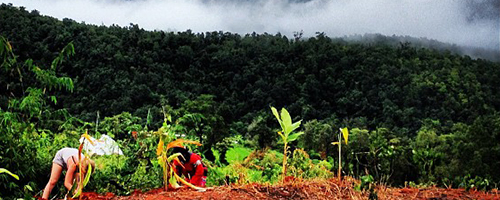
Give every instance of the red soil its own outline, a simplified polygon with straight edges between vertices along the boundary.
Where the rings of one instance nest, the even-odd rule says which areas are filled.
[[[250,184],[241,186],[223,186],[211,188],[204,192],[200,192],[186,188],[166,191],[162,189],[156,189],[151,191],[145,192],[136,191],[129,196],[115,196],[111,193],[104,195],[100,195],[90,192],[83,193],[82,199],[111,200],[151,200],[196,199],[202,200],[215,199],[242,199],[246,200],[257,199],[368,199],[370,195],[369,191],[360,192],[353,189],[353,187],[358,181],[348,178],[340,182],[336,179],[324,180],[289,180],[289,182],[275,185]],[[449,189],[433,187],[420,189],[416,188],[389,188],[382,186],[378,186],[373,190],[377,195],[378,199],[399,200],[407,199],[424,200],[444,200],[479,199],[489,200],[500,199],[500,195],[496,189],[489,192],[478,191],[474,190],[465,191],[464,189]]]

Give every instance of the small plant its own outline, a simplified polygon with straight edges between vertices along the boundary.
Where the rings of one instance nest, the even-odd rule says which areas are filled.
[[[340,181],[341,177],[341,171],[342,167],[341,156],[341,145],[342,135],[343,137],[347,146],[348,142],[349,133],[347,128],[342,128],[344,129],[338,129],[340,130],[338,142],[332,142],[332,145],[338,145],[339,156],[338,171],[338,178]]]
[[[89,155],[85,152],[82,151],[85,141],[85,139],[89,141],[92,145],[95,145],[86,131],[81,137],[84,138],[79,147],[78,152],[78,159],[80,163],[78,166],[79,168],[79,176],[78,180],[74,181],[72,188],[70,189],[66,195],[65,199],[67,199],[68,194],[70,194],[73,190],[74,192],[74,196],[73,194],[72,198],[82,197],[79,195],[81,195],[83,188],[88,184],[93,168],[92,170],[92,165],[89,164],[85,178],[83,177],[83,173],[80,173],[83,171],[83,167],[81,163],[83,163],[89,160]],[[81,156],[82,152],[84,153],[85,157],[82,161]],[[75,190],[76,187],[76,192]]]
[[[372,176],[369,174],[362,176],[360,178],[361,181],[359,185],[355,186],[355,189],[358,191],[362,191],[368,189],[370,189],[370,184],[372,184],[374,180],[373,176]]]
[[[467,176],[459,177],[455,178],[461,182],[457,185],[461,188],[465,188],[466,191],[468,191],[472,189],[475,190],[487,190],[491,189],[490,181],[486,178],[481,177],[479,176],[475,176],[473,179],[470,174],[465,175]]]
[[[280,142],[284,144],[283,168],[283,180],[285,179],[286,173],[287,155],[288,143],[293,141],[297,139],[299,136],[303,134],[303,132],[293,133],[295,134],[289,134],[293,131],[299,127],[301,123],[301,120],[297,122],[293,123],[290,115],[286,109],[282,107],[281,114],[279,114],[276,108],[272,107],[271,108],[271,109],[274,115],[278,121],[282,129],[282,131],[277,131],[280,136],[282,140]]]

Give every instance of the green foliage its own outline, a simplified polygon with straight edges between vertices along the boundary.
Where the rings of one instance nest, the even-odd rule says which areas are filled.
[[[255,182],[260,183],[274,183],[278,182],[280,175],[282,171],[281,164],[284,155],[276,151],[267,149],[251,151],[250,149],[237,147],[228,152],[228,154],[240,154],[247,155],[246,158],[240,161],[231,163],[227,165],[208,163],[209,171],[208,169],[209,175],[207,181],[207,185],[215,185],[238,184],[242,184]],[[236,155],[233,157],[243,157],[240,155]],[[247,156],[250,151],[251,153]]]
[[[490,184],[490,180],[486,178],[484,178],[477,176],[473,178],[469,174],[463,177],[457,177],[455,178],[455,182],[459,182],[458,187],[464,188],[467,190],[472,189],[485,190],[489,190],[497,187],[496,185],[494,188],[492,184]]]
[[[275,164],[280,164],[280,161],[282,161],[284,155],[282,153],[275,150],[267,149],[266,150],[265,148],[264,153],[262,160],[258,163],[261,163],[258,165]]]
[[[301,122],[301,120],[297,122],[293,123],[290,115],[286,109],[282,108],[281,112],[281,116],[278,112],[275,107],[271,107],[271,109],[274,115],[278,121],[282,129],[282,131],[277,133],[281,136],[281,142],[284,144],[294,141],[301,135],[304,133],[302,132],[295,133],[293,134],[289,134],[292,132],[300,126]]]
[[[57,148],[79,145],[73,138],[87,129],[114,136],[128,158],[120,177],[140,171],[136,178],[138,186],[150,187],[160,181],[145,177],[160,164],[154,161],[157,157],[151,150],[156,148],[157,140],[150,139],[148,130],[156,130],[162,126],[164,115],[163,109],[170,105],[176,109],[167,110],[176,125],[175,133],[200,140],[207,159],[214,160],[210,154],[212,148],[220,152],[218,166],[225,163],[226,151],[232,147],[227,136],[239,134],[245,137],[241,144],[256,148],[275,147],[278,134],[273,133],[274,122],[263,105],[288,105],[289,112],[299,113],[304,121],[304,134],[293,143],[306,150],[313,159],[325,159],[339,153],[330,144],[338,125],[352,127],[349,144],[342,147],[344,172],[357,177],[365,176],[365,169],[379,182],[401,185],[406,181],[444,183],[457,187],[460,183],[454,177],[486,177],[490,186],[500,182],[500,135],[500,92],[500,63],[420,47],[442,45],[440,42],[424,40],[425,46],[413,38],[414,44],[400,43],[402,36],[387,37],[378,35],[372,38],[363,37],[363,42],[353,43],[319,34],[304,40],[291,40],[280,34],[250,34],[242,36],[233,33],[217,32],[195,33],[188,31],[180,32],[146,31],[133,24],[125,27],[88,25],[68,19],[62,21],[2,3],[0,10],[0,64],[0,165],[21,176],[19,181],[11,182],[0,176],[0,195],[22,196],[23,185],[29,185],[36,191],[44,186],[47,178],[39,175],[49,172],[51,160]],[[286,169],[273,162],[262,164],[258,158],[256,166],[264,166],[263,177],[273,177],[276,169]],[[103,123],[91,124],[97,112],[110,118]],[[79,51],[66,63],[66,58],[74,54],[73,44]],[[243,166],[257,171],[255,166]],[[119,178],[124,183],[131,180]],[[452,52],[460,51],[453,46]],[[328,162],[338,167],[336,162]]]
[[[0,196],[9,197],[32,196],[33,188],[40,189],[46,184],[47,180],[38,174],[45,174],[50,171],[51,161],[55,152],[51,148],[55,145],[50,142],[54,131],[49,129],[63,121],[68,117],[64,111],[52,109],[50,102],[55,102],[55,94],[58,90],[65,89],[69,90],[73,88],[71,78],[57,76],[55,67],[39,67],[29,58],[23,63],[18,60],[18,56],[14,55],[12,46],[4,37],[0,37],[0,57],[3,58],[0,68],[0,85],[3,89],[0,95],[0,121],[2,125],[0,129],[0,165],[12,170],[13,173],[19,175],[19,181],[11,182],[4,180],[0,182]],[[56,59],[59,59],[58,63],[62,62],[61,57],[69,56],[74,53],[71,42],[63,50]]]
[[[15,174],[14,174],[8,170],[4,168],[0,168],[0,174],[5,173],[6,173],[11,176],[18,180],[19,180],[19,176],[18,176]]]
[[[401,176],[412,176],[409,172],[411,166],[408,162],[408,157],[407,152],[411,150],[404,143],[401,138],[399,138],[387,129],[382,128],[372,131],[364,129],[354,128],[350,132],[350,139],[346,149],[347,157],[346,162],[351,164],[345,165],[349,173],[359,177],[364,176],[367,172],[377,181],[385,183],[391,183],[402,184],[406,179]]]
[[[203,94],[192,100],[187,100],[183,102],[181,107],[177,110],[173,112],[179,112],[179,117],[176,122],[182,127],[182,131],[187,135],[196,136],[200,142],[205,144],[204,150],[209,150],[214,145],[225,137],[227,136],[228,131],[224,129],[225,125],[224,120],[220,114],[220,108],[214,100],[214,96]]]
[[[112,117],[106,117],[99,123],[98,132],[104,134],[106,134],[113,138],[120,139],[131,138],[131,131],[137,131],[142,130],[142,126],[140,124],[140,118],[133,115],[127,112],[123,112],[122,114],[116,115]]]
[[[331,164],[325,161],[322,161],[317,164],[313,164],[313,162],[310,158],[308,153],[306,151],[299,149],[295,149],[293,153],[293,157],[289,161],[289,174],[295,177],[304,178],[332,178],[334,174],[330,172]]]
[[[146,190],[161,187],[163,182],[157,177],[160,177],[162,173],[158,163],[156,162],[150,163],[144,160],[132,165],[134,157],[130,156],[111,155],[109,156],[102,156],[93,158],[96,163],[96,169],[91,181],[88,186],[88,190],[100,193],[112,192],[118,195],[127,195],[135,189],[141,188]]]
[[[138,130],[135,137],[132,134],[125,138],[116,140],[124,154],[124,156],[117,155],[103,156],[93,158],[96,163],[96,170],[92,178],[94,180],[89,183],[88,190],[100,193],[112,192],[119,195],[128,195],[136,189],[141,189],[145,190],[162,187],[163,183],[161,178],[163,174],[160,164],[157,160],[156,152],[150,151],[157,148],[158,137],[151,137],[152,133],[148,131]],[[130,124],[131,127],[124,127],[125,130],[135,127],[135,124]]]
[[[244,131],[247,133],[247,137],[252,139],[252,141],[256,141],[256,145],[253,145],[254,147],[259,148],[265,148],[269,147],[274,146],[276,142],[274,142],[278,139],[278,135],[273,133],[273,131],[268,124],[271,119],[268,114],[269,113],[260,112],[254,117],[253,118]]]
[[[333,130],[336,130],[336,127],[334,127],[328,123],[316,120],[312,120],[304,123],[304,134],[299,141],[299,145],[309,152],[314,151],[318,152],[323,155],[319,155],[323,157],[327,155],[331,155],[333,150],[330,144],[335,135]]]
[[[360,179],[360,184],[355,186],[355,189],[359,191],[363,191],[369,189],[370,185],[374,182],[374,177],[368,174],[367,175],[361,176]]]
[[[226,165],[210,163],[208,165],[209,168],[208,185],[241,184],[256,182],[259,183],[276,183],[280,180],[280,176],[282,173],[282,166],[283,154],[274,150],[267,149],[251,151],[249,155],[250,149],[237,147],[231,149],[227,152],[228,156],[226,157],[239,157],[237,162],[233,161]],[[330,178],[334,175],[329,170],[331,164],[324,160],[314,164],[305,151],[296,149],[294,152],[293,157],[290,158],[288,175],[290,175],[306,179],[311,178]],[[246,158],[242,160],[243,154]]]
[[[121,182],[127,189],[126,191],[127,193],[131,192],[137,188],[150,189],[158,188],[162,186],[162,182],[160,177],[162,176],[161,167],[157,163],[155,164],[152,160],[151,164],[142,160],[139,165],[134,169],[133,173],[129,176],[127,181]]]
[[[262,180],[264,182],[276,183],[279,179],[279,177],[282,172],[282,162],[284,155],[281,153],[277,151],[268,149],[265,149],[252,159],[250,159],[250,163],[251,163],[255,166],[259,166],[263,169]]]
[[[232,184],[242,184],[255,183],[253,182],[259,183],[263,183],[262,174],[264,173],[260,170],[252,169],[245,167],[240,164],[236,163],[237,164],[231,164],[226,166],[210,168],[209,173],[209,177],[207,180],[207,186],[214,186]]]
[[[235,164],[239,162],[242,162],[252,151],[251,149],[242,147],[236,147],[229,149],[226,153],[226,157],[225,155],[226,161],[230,164]]]

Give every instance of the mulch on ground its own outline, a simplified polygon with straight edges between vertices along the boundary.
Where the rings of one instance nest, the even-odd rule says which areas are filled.
[[[172,200],[193,199],[197,200],[226,199],[242,199],[246,200],[263,199],[316,199],[320,200],[327,199],[351,199],[355,200],[360,199],[368,199],[375,196],[379,199],[396,200],[404,200],[408,199],[421,200],[446,200],[479,199],[489,200],[500,199],[500,195],[496,189],[488,192],[474,190],[454,189],[432,187],[426,188],[393,188],[382,186],[375,187],[372,193],[368,191],[357,191],[353,189],[355,185],[360,183],[356,180],[348,177],[341,181],[337,179],[321,180],[299,180],[295,179],[287,180],[287,182],[273,185],[255,183],[238,186],[232,185],[209,188],[207,191],[201,192],[187,188],[172,190],[157,189],[146,192],[136,191],[129,196],[116,196],[111,193],[100,195],[90,192],[83,193],[82,199],[86,200],[90,199],[103,200]]]

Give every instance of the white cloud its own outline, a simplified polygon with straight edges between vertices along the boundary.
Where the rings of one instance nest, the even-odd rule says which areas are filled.
[[[500,49],[500,19],[467,20],[468,14],[465,0],[313,0],[305,2],[300,2],[285,0],[137,0],[133,1],[119,0],[11,0],[4,3],[12,3],[16,6],[23,6],[30,10],[37,9],[41,14],[61,18],[70,18],[77,21],[100,25],[106,25],[117,24],[121,26],[127,26],[131,23],[137,24],[141,27],[148,30],[173,30],[182,31],[190,29],[195,32],[218,31],[227,31],[243,34],[255,32],[260,33],[267,32],[273,34],[278,32],[291,36],[293,32],[303,30],[305,36],[314,36],[316,32],[324,32],[331,37],[340,37],[345,35],[371,33],[380,33],[386,35],[407,35],[415,37],[423,37],[463,45]]]

